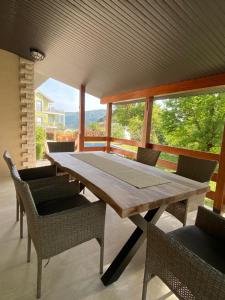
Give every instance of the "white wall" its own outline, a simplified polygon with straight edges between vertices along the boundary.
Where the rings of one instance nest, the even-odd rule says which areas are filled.
[[[2,158],[3,151],[6,149],[9,151],[12,157],[18,168],[22,167],[21,166],[20,161],[21,160],[20,155],[21,151],[20,144],[20,111],[19,88],[19,57],[16,55],[6,51],[0,49],[0,176],[4,176],[8,175],[8,171],[5,163]]]

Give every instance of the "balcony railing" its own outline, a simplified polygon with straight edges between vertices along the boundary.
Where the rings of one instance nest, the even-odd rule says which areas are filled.
[[[163,153],[175,155],[184,155],[191,156],[197,158],[212,160],[215,160],[219,162],[220,158],[220,154],[217,154],[206,152],[181,148],[155,144],[151,143],[147,143],[147,147],[152,149],[161,151]],[[136,152],[131,150],[124,149],[119,145],[125,145],[137,147],[142,146],[140,142],[132,140],[123,139],[119,138],[111,137],[110,140],[110,152],[128,157],[132,159],[136,159]],[[174,162],[164,159],[158,159],[157,166],[172,170],[176,170],[177,164]],[[84,141],[97,142],[103,141],[107,142],[107,137],[89,137],[85,136]],[[106,146],[98,147],[93,147],[84,147],[82,151],[106,151]],[[216,200],[216,192],[211,190],[206,195],[209,199]],[[218,175],[216,171],[212,176],[211,181],[217,183]],[[116,143],[117,145],[113,144]]]

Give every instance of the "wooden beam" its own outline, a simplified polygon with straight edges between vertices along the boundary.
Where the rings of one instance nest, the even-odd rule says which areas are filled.
[[[94,136],[85,136],[84,139],[84,141],[106,141],[106,136],[102,137]]]
[[[223,207],[223,200],[225,196],[225,125],[224,123],[224,128],[222,142],[220,156],[218,173],[216,189],[216,195],[214,203],[214,208],[213,206],[214,211],[219,212],[219,213],[222,211]]]
[[[84,146],[83,151],[105,151],[106,149],[107,148],[103,146],[103,147],[98,146],[100,147],[93,147],[89,146],[91,147],[85,147]]]
[[[131,151],[119,148],[117,148],[111,147],[110,150],[110,152],[126,156],[132,158],[132,159],[136,159],[136,152]]]
[[[120,138],[111,137],[111,142],[118,143],[118,144],[134,146],[138,147],[142,145],[141,142],[133,140],[129,140]]]
[[[160,151],[176,155],[185,155],[203,159],[214,160],[215,160],[219,161],[220,157],[220,155],[218,154],[212,153],[196,150],[192,150],[183,148],[173,147],[165,145],[155,144],[149,143],[148,146],[150,148],[157,151]]]
[[[106,96],[101,99],[101,104],[113,103],[127,100],[138,99],[142,99],[147,97],[162,96],[184,92],[201,90],[209,88],[225,86],[225,73],[220,74],[189,80],[187,80],[165,85],[155,86],[143,89],[137,90],[116,94],[117,95]]]
[[[81,85],[80,90],[79,107],[79,127],[78,144],[78,151],[83,151],[84,147],[84,143],[85,129],[85,86],[83,85]]]
[[[153,102],[154,98],[152,97],[148,97],[145,101],[144,121],[144,123],[142,135],[142,147],[146,148],[148,143],[149,143],[151,128],[152,116],[153,106]]]
[[[108,103],[107,106],[106,123],[106,152],[110,153],[110,148],[111,134],[111,130],[112,114],[112,103]]]

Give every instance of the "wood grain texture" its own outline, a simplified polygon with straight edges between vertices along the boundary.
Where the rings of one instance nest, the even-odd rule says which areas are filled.
[[[115,142],[116,143],[128,145],[133,146],[139,147],[140,146],[141,148],[142,144],[142,143],[138,141],[133,140],[129,140],[120,138],[111,137],[111,142]]]
[[[48,159],[78,179],[86,185],[88,189],[92,191],[95,195],[107,203],[123,218],[131,216],[152,209],[160,207],[163,204],[173,203],[190,197],[197,194],[205,194],[208,190],[208,185],[201,183],[152,167],[133,161],[116,156],[103,152],[96,152],[94,153],[133,168],[167,179],[171,182],[157,186],[139,189],[122,181],[117,178],[112,176],[73,157],[68,153],[55,153],[47,154]]]
[[[113,153],[121,155],[126,156],[128,157],[136,160],[137,155],[136,152],[135,152],[128,150],[123,149],[115,147],[111,147],[110,150],[111,153]]]
[[[153,107],[153,102],[154,98],[152,97],[148,97],[145,101],[144,119],[143,129],[142,136],[142,147],[146,147],[149,142],[151,130],[152,115]]]
[[[85,147],[84,146],[83,151],[89,151],[87,152],[94,151],[106,151],[106,147],[102,146],[104,147],[99,147],[101,146],[97,147]]]
[[[198,78],[190,80],[180,81],[175,83],[156,86],[153,86],[148,88],[130,91],[109,96],[104,96],[106,97],[101,98],[101,103],[103,104],[120,102],[125,100],[142,99],[146,97],[163,96],[172,94],[176,94],[189,91],[197,91],[202,90],[208,88],[216,87],[220,87],[225,85],[225,73],[214,75]]]
[[[111,130],[112,114],[112,105],[110,102],[108,105],[107,103],[107,107],[106,122],[106,133],[107,139],[106,152],[110,153],[110,146]]]
[[[177,147],[173,147],[165,145],[155,144],[150,143],[149,142],[148,147],[154,150],[158,150],[164,152],[176,155],[182,155],[191,156],[197,158],[212,160],[217,160],[218,162],[220,158],[220,154],[211,153],[202,151],[195,150],[191,150]]]
[[[224,127],[223,136],[222,140],[220,158],[219,162],[218,177],[216,189],[216,195],[214,203],[214,210],[220,212],[223,210],[224,203],[225,199],[225,124]]]
[[[84,141],[106,141],[106,137],[104,136],[105,137],[91,136],[85,136],[84,139]]]
[[[80,88],[79,106],[79,127],[78,144],[78,151],[83,151],[84,145],[85,126],[85,86],[83,85],[81,85]]]

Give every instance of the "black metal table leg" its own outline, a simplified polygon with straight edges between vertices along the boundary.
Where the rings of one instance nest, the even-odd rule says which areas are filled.
[[[109,267],[106,271],[101,278],[102,281],[105,286],[109,285],[116,281],[118,279],[125,269],[142,244],[144,241],[146,236],[143,232],[143,230],[138,227],[137,227],[126,243],[115,258]],[[159,209],[155,209],[148,211],[144,218],[147,222],[150,222],[156,214],[157,213]]]

